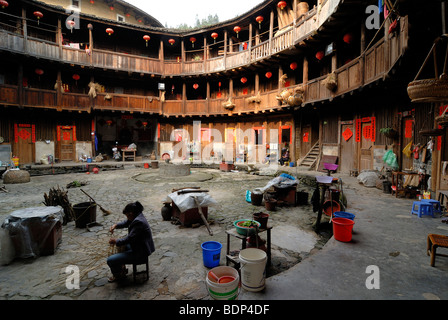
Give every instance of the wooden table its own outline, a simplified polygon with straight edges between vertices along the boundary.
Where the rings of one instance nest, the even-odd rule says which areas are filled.
[[[231,262],[238,266],[240,262],[238,256],[231,255],[230,252],[230,237],[232,236],[241,240],[242,242],[242,249],[240,250],[246,249],[247,245],[247,236],[244,236],[238,233],[234,227],[233,229],[227,230],[226,229],[227,237],[227,242],[226,261],[226,265],[228,266],[230,261]],[[267,226],[267,228],[265,229],[260,229],[258,230],[258,234],[259,234],[266,231],[267,233],[266,245],[267,251],[267,266],[270,266],[271,262],[271,232],[272,226]]]
[[[122,153],[122,161],[125,161],[125,158],[130,158],[133,160],[131,161],[135,161],[136,154],[136,150],[133,150],[121,149]]]

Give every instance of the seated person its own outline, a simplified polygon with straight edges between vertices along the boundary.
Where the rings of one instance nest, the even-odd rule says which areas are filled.
[[[280,159],[279,160],[280,165],[284,166],[285,164],[285,162],[289,162],[290,161],[289,154],[289,149],[283,149],[282,152],[282,155]],[[283,150],[284,150],[286,151],[283,152]]]

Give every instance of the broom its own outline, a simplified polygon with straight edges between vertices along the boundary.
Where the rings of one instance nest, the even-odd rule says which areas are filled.
[[[112,214],[112,213],[104,208],[99,204],[97,204],[95,200],[83,190],[81,189],[80,189],[84,194],[88,196],[91,200],[99,206],[101,211],[103,212],[103,215],[108,215]]]

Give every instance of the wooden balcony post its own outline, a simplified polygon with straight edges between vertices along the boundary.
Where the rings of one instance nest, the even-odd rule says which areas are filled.
[[[275,11],[271,10],[270,17],[270,21],[269,38],[269,54],[272,54],[272,43],[273,37],[274,21],[275,17],[274,16],[274,12]]]
[[[21,64],[19,64],[18,75],[18,99],[19,107],[22,107],[23,105],[23,93],[24,95],[23,88],[23,65]]]
[[[228,36],[227,31],[226,29],[224,32],[224,69],[226,69],[227,61],[227,40]]]
[[[27,46],[28,40],[27,27],[26,10],[25,8],[22,8],[22,24],[23,28],[24,46],[24,52],[25,52],[29,51],[27,50],[28,44]]]
[[[186,94],[186,85],[185,80],[182,85],[182,114],[185,114],[186,112],[187,95]]]
[[[211,92],[210,87],[210,83],[207,79],[206,88],[206,103],[207,115],[211,114],[210,113],[210,93],[211,95],[210,90]]]
[[[91,66],[93,63],[93,36],[92,32],[93,26],[92,24],[88,24],[89,36],[89,45],[90,55],[89,59]]]
[[[253,26],[251,22],[249,25],[249,34],[248,47],[249,57],[249,61],[252,61],[252,56],[251,52],[252,46],[252,32]]]
[[[57,110],[61,110],[62,108],[62,89],[61,91],[62,85],[61,86],[62,82],[61,72],[59,69],[57,72],[56,91],[56,100]]]
[[[203,41],[203,65],[204,63],[203,69],[205,73],[207,71],[206,66],[207,66],[206,62],[207,58],[207,40],[205,35],[204,34]]]
[[[56,37],[55,41],[58,45],[59,49],[59,58],[61,59],[63,58],[62,43],[62,33],[61,24],[61,20],[62,19],[58,18],[58,22],[56,33]]]
[[[303,81],[302,81],[304,85],[308,82],[308,60],[306,56],[304,56],[303,61]]]
[[[185,55],[186,57],[185,52],[185,45],[184,40],[182,37],[181,44],[181,68],[182,72],[185,72],[184,67]]]

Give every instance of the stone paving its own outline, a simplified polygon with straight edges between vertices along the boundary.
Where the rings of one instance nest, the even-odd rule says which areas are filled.
[[[49,299],[58,300],[62,299],[103,300],[111,299],[182,300],[210,300],[204,279],[208,269],[203,265],[201,243],[211,240],[218,241],[223,244],[220,265],[225,265],[226,239],[225,229],[233,228],[232,223],[237,219],[250,218],[254,212],[266,211],[264,207],[255,206],[245,201],[246,191],[265,186],[274,176],[251,174],[246,171],[226,172],[211,168],[192,168],[190,176],[176,177],[162,176],[159,169],[146,169],[142,166],[130,164],[115,170],[102,170],[97,174],[76,173],[38,176],[32,176],[29,183],[5,185],[9,193],[0,192],[0,221],[4,220],[14,210],[43,205],[44,195],[55,186],[68,191],[68,196],[72,205],[90,200],[79,189],[85,190],[100,205],[113,213],[105,217],[98,207],[96,221],[101,225],[93,228],[76,228],[73,221],[63,226],[62,240],[54,255],[40,257],[33,259],[16,259],[8,265],[0,266],[0,299]],[[125,205],[137,200],[143,204],[145,214],[152,228],[156,249],[149,259],[150,276],[148,281],[136,283],[132,281],[132,266],[128,266],[129,272],[127,279],[121,283],[107,283],[110,273],[106,260],[110,250],[108,243],[110,225],[125,219],[122,211]],[[318,235],[311,229],[317,215],[312,210],[312,204],[298,206],[283,206],[270,213],[269,222],[272,226],[272,266],[268,276],[281,272],[295,265],[324,246],[330,235],[324,231]],[[218,206],[209,208],[208,218],[213,232],[211,237],[204,225],[196,228],[184,227],[171,221],[162,221],[161,210],[165,198],[173,189],[196,186],[209,191],[210,196],[217,201]],[[69,289],[66,285],[68,265],[79,267],[81,279],[79,289]],[[80,188],[65,188],[72,181],[87,182]],[[299,190],[309,192],[309,199],[314,189],[310,186],[299,183]],[[231,241],[232,250],[237,250],[240,242],[235,239]],[[127,230],[116,230],[115,236],[124,236]]]

